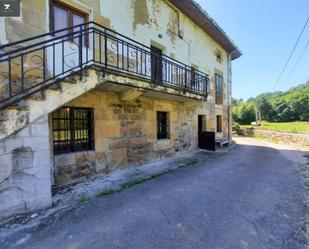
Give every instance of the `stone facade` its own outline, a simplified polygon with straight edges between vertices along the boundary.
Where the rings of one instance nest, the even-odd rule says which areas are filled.
[[[74,100],[65,106],[86,107],[94,108],[94,115],[95,151],[81,152],[57,155],[55,157],[55,184],[60,185],[73,182],[87,176],[99,173],[105,173],[134,164],[138,164],[155,159],[165,158],[174,154],[179,151],[197,147],[198,119],[198,115],[206,115],[206,126],[208,130],[215,130],[214,123],[212,122],[214,113],[207,102],[202,101],[180,102],[151,98],[142,96],[130,101],[123,101],[120,94],[99,90],[93,90]],[[160,140],[157,139],[156,115],[158,111],[168,112],[169,116],[169,138]]]

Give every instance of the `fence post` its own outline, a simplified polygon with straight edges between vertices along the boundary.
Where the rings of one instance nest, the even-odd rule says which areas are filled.
[[[105,28],[104,30],[104,47],[105,61],[105,70],[107,69],[108,59],[108,53],[107,49],[108,51],[107,44],[107,33]]]

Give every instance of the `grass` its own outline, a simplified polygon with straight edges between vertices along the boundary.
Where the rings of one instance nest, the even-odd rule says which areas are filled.
[[[120,187],[122,189],[128,188],[133,186],[136,185],[143,183],[146,181],[150,180],[153,177],[151,176],[149,177],[148,177],[137,179],[121,184]]]
[[[99,193],[97,196],[101,197],[109,195],[120,191],[120,189],[109,189],[105,190]]]
[[[295,133],[308,134],[309,134],[309,122],[269,122],[263,121],[261,125],[254,128],[261,130],[265,130],[281,132]]]
[[[195,164],[199,161],[194,159],[190,159],[186,161],[185,164],[186,166],[190,166]]]
[[[81,195],[80,198],[79,202],[80,201],[81,202],[85,202],[91,199],[89,198],[91,197],[89,197],[85,195]]]
[[[280,143],[278,141],[274,139],[270,139],[259,136],[258,136],[253,137],[257,140],[264,141],[277,144]]]

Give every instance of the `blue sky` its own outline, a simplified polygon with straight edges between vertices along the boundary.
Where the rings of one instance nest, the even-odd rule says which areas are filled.
[[[309,0],[202,0],[196,0],[208,13],[227,33],[243,52],[243,56],[233,62],[233,97],[246,99],[257,95],[263,92],[273,91],[277,79],[297,39],[300,32],[309,16]],[[293,68],[298,58],[309,40],[309,23],[289,64],[286,71],[275,89],[276,90],[286,90],[293,86],[306,82],[309,78],[309,46],[304,54],[295,68]]]

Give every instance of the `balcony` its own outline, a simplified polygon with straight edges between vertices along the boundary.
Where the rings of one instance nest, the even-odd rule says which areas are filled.
[[[44,89],[52,86],[74,74],[78,74],[81,79],[86,68],[94,68],[107,74],[119,75],[132,78],[139,80],[146,81],[153,86],[162,86],[179,90],[184,93],[191,93],[207,98],[208,90],[207,86],[209,81],[208,75],[200,71],[191,69],[191,67],[170,57],[155,52],[150,48],[132,39],[93,22],[78,25],[68,29],[63,29],[33,37],[16,42],[4,45],[0,47],[0,109],[5,107],[36,93]]]

